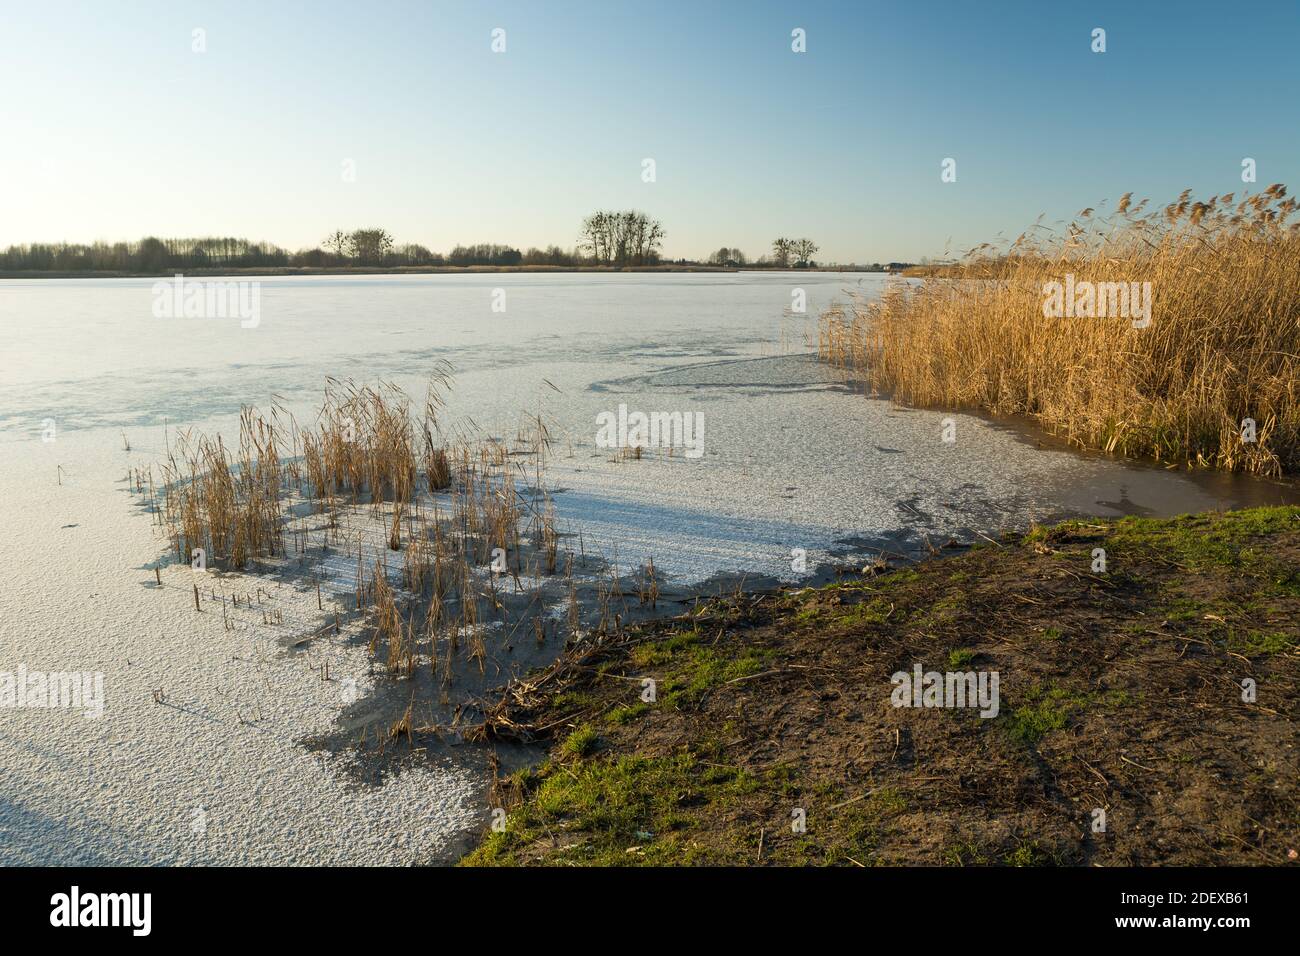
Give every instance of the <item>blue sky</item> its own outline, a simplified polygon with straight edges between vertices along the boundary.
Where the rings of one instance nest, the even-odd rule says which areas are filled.
[[[831,261],[913,260],[962,250],[999,234],[1013,236],[1043,212],[1049,222],[1130,190],[1163,203],[1188,186],[1201,196],[1241,190],[1241,159],[1258,161],[1258,188],[1277,181],[1300,187],[1299,3],[1117,3],[621,2],[150,2],[0,2],[0,243],[135,238],[145,235],[241,235],[295,248],[317,244],[332,229],[382,224],[397,238],[444,251],[460,241],[572,246],[580,219],[595,208],[641,208],[664,222],[668,255],[702,256],[723,244],[761,255],[776,235],[809,236]],[[1107,30],[1107,52],[1090,52],[1092,28]],[[957,182],[939,181],[944,157],[957,159]],[[806,29],[807,53],[791,52],[791,29]],[[506,53],[491,52],[491,30],[506,29]],[[642,159],[655,159],[657,182],[642,182]],[[206,30],[206,53],[192,52],[193,29]],[[342,179],[344,160],[355,162],[356,182]]]

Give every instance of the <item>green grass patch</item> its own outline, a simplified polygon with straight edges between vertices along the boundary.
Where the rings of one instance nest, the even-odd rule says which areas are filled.
[[[594,752],[598,743],[598,736],[596,730],[589,725],[583,725],[572,732],[565,740],[562,745],[564,751],[575,756],[584,757]]]
[[[605,716],[606,721],[613,725],[625,725],[637,719],[650,710],[650,705],[642,700],[636,703],[621,705],[612,708]]]
[[[1215,514],[1185,515],[1170,519],[1156,519],[1128,516],[1117,521],[1109,540],[1118,545],[1158,552],[1194,569],[1221,567],[1259,570],[1271,563],[1268,555],[1253,545],[1254,539],[1297,529],[1300,525],[1300,509],[1292,505]]]
[[[1056,861],[1051,854],[1042,848],[1036,840],[1022,844],[1004,856],[1003,861],[1006,865],[1014,867],[1023,867],[1053,865]]]
[[[1294,636],[1279,632],[1254,630],[1229,629],[1226,644],[1228,649],[1244,655],[1262,655],[1288,652],[1297,646],[1297,642]]]
[[[891,615],[894,609],[894,603],[880,597],[875,597],[870,600],[858,603],[849,608],[843,616],[844,620],[855,623],[879,625],[884,624]]]
[[[593,709],[600,706],[601,702],[594,694],[585,692],[567,691],[556,695],[551,700],[551,706],[560,711],[574,712]]]
[[[698,703],[706,692],[729,681],[756,674],[767,668],[771,660],[771,652],[758,648],[745,648],[736,657],[725,657],[711,647],[696,646],[675,663],[679,665],[671,672],[663,698],[665,703],[678,709]]]
[[[961,670],[973,662],[976,656],[976,652],[968,648],[951,649],[947,656],[948,670],[955,671]]]
[[[681,652],[698,643],[701,637],[698,630],[693,629],[673,636],[663,641],[639,645],[633,648],[629,656],[633,662],[642,667],[659,666],[670,662]]]
[[[984,866],[989,864],[989,859],[984,849],[970,842],[960,842],[944,849],[943,858],[945,865],[962,867],[967,866]]]
[[[1025,702],[1015,709],[1007,719],[1008,730],[1014,738],[1030,746],[1036,746],[1047,734],[1065,727],[1071,714],[1085,708],[1091,700],[1090,695],[1079,695],[1060,688],[1033,688],[1026,694]]]
[[[553,839],[560,845],[546,855],[546,862],[614,866],[720,862],[711,856],[701,857],[691,837],[710,824],[709,806],[723,806],[759,786],[753,775],[734,767],[711,765],[685,749],[670,756],[653,758],[631,755],[592,760],[568,767],[549,763],[530,776],[531,792],[524,805],[507,815],[505,831],[490,833],[480,846],[462,861],[462,865],[514,865],[531,844]]]

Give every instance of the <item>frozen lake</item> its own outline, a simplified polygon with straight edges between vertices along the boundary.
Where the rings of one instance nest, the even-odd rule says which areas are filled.
[[[556,496],[561,515],[633,563],[651,555],[668,573],[698,580],[720,570],[789,577],[789,550],[798,547],[820,558],[862,546],[983,532],[1065,514],[1169,513],[1273,500],[1282,493],[1266,483],[1128,467],[1099,458],[1036,449],[1021,431],[956,414],[955,442],[940,441],[942,411],[908,411],[851,393],[837,374],[805,357],[816,342],[816,317],[833,299],[878,294],[887,278],[878,274],[517,274],[274,278],[260,280],[260,324],[244,329],[236,319],[154,318],[152,280],[43,280],[0,283],[0,440],[26,449],[14,456],[77,472],[78,448],[132,446],[119,460],[143,462],[162,445],[163,427],[232,431],[240,405],[269,406],[274,396],[308,422],[327,376],[398,383],[419,402],[434,363],[447,361],[456,375],[446,421],[504,437],[514,434],[524,416],[542,414],[558,443],[550,477],[566,490]],[[706,428],[702,458],[612,463],[610,451],[595,447],[597,414],[634,410],[701,414]],[[41,424],[53,420],[60,440],[41,447]],[[790,312],[796,289],[806,296],[806,314]]]
[[[791,549],[806,550],[808,571],[882,551],[898,552],[1065,515],[1159,514],[1295,500],[1282,484],[1135,466],[1046,446],[1027,430],[943,410],[907,410],[864,396],[811,358],[820,309],[850,293],[879,294],[881,275],[744,273],[738,274],[519,274],[277,278],[260,280],[260,322],[247,329],[236,319],[154,318],[152,279],[0,281],[0,667],[103,672],[108,702],[102,720],[43,710],[0,710],[0,763],[7,781],[0,803],[0,863],[287,862],[405,863],[444,859],[454,839],[484,822],[481,775],[471,759],[415,770],[360,788],[299,745],[304,734],[329,728],[342,710],[336,692],[294,662],[255,653],[181,598],[148,592],[164,542],[124,488],[127,468],[158,461],[168,435],[187,427],[233,435],[240,405],[268,407],[274,397],[308,423],[327,376],[400,384],[419,403],[436,362],[454,368],[446,424],[509,439],[527,416],[543,415],[556,444],[547,472],[561,523],[594,549],[630,568],[650,557],[673,584],[685,587],[737,574],[750,581],[797,580]],[[632,410],[703,415],[703,455],[621,461],[596,443],[598,414]],[[339,649],[335,669],[362,673],[363,659]],[[807,313],[790,313],[796,289],[806,294]],[[955,441],[941,440],[945,417],[954,419]]]

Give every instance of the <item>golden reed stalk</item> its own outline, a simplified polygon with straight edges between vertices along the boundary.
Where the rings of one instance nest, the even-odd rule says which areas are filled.
[[[1142,215],[1146,200],[1134,205],[1126,193],[1112,216],[1098,219],[1091,208],[1082,211],[1064,235],[1025,233],[1004,252],[985,244],[954,265],[935,268],[919,285],[893,284],[880,301],[829,310],[819,325],[819,354],[827,362],[868,371],[871,388],[911,405],[1029,415],[1076,445],[1181,464],[1274,475],[1297,470],[1300,455],[1300,224],[1287,224],[1297,206],[1280,183],[1236,202],[1231,194],[1195,203],[1186,191],[1164,210]],[[1043,313],[1046,285],[1071,275],[1076,283],[1151,283],[1151,324],[1139,329],[1125,317],[1049,317]],[[1257,424],[1253,442],[1242,423],[1247,417]]]

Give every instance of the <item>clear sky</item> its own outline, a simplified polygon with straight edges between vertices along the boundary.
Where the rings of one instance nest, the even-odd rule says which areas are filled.
[[[898,2],[520,2],[208,2],[0,0],[0,243],[221,234],[269,240],[291,249],[316,245],[333,229],[383,225],[395,238],[443,251],[460,242],[573,246],[581,217],[596,208],[640,208],[664,222],[666,255],[695,257],[727,244],[757,257],[777,235],[813,237],[826,261],[913,260],[962,250],[1000,233],[1014,235],[1044,212],[1049,222],[1130,190],[1163,203],[1188,186],[1199,196],[1242,190],[1241,160],[1256,159],[1259,183],[1300,184],[1300,4],[1293,0],[1232,3]],[[1093,27],[1106,29],[1106,53],[1090,51]],[[955,158],[957,182],[940,182],[940,163]],[[506,53],[491,52],[492,29],[506,30]],[[807,53],[791,52],[794,28],[806,30]],[[206,53],[192,52],[194,28],[206,30]],[[655,159],[657,182],[642,182],[644,158]],[[355,183],[343,180],[344,160],[355,163]]]

